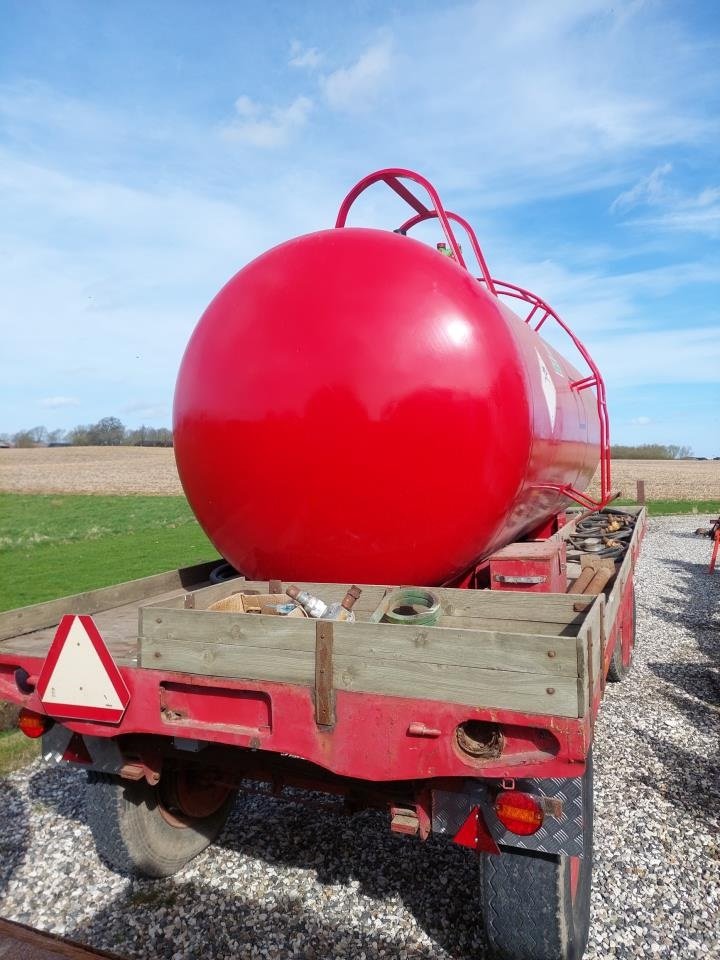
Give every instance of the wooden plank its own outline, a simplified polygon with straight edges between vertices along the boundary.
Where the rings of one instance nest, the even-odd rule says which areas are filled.
[[[582,619],[573,609],[573,600],[565,594],[524,594],[516,592],[481,590],[468,590],[432,587],[433,592],[440,597],[443,607],[443,615],[505,620],[525,620],[536,624],[555,623],[580,626]],[[256,590],[264,593],[268,591],[268,581],[229,581],[225,583],[203,588],[194,593],[196,609],[206,609],[210,604],[240,590]],[[376,608],[387,589],[395,589],[384,585],[360,585],[363,593],[354,608],[359,619]],[[301,582],[295,585],[329,602],[342,600],[349,584]],[[181,606],[178,602],[170,606]]]
[[[577,638],[577,706],[577,716],[583,716],[590,701],[589,688],[588,669],[587,662],[588,656],[586,644],[579,638]]]
[[[195,609],[205,609],[217,600],[224,599],[234,593],[253,588],[242,576],[221,583],[202,586],[188,593],[191,598]],[[152,608],[166,605],[161,601],[152,601],[143,605]],[[176,600],[171,604],[166,604],[174,607],[185,605]],[[263,592],[268,592],[266,583]]]
[[[207,563],[166,572],[143,578],[0,613],[0,641],[56,625],[66,613],[91,614],[143,600],[154,595],[170,591],[176,588],[185,588],[204,582],[218,560]]]
[[[223,677],[299,684],[312,686],[315,678],[314,621],[312,621],[313,632],[310,650],[284,650],[280,652],[271,649],[254,647],[242,647],[234,644],[194,642],[180,643],[175,639],[161,638],[141,638],[140,657],[140,666],[144,668],[206,676]]]
[[[76,960],[124,960],[119,955],[89,948],[73,941],[40,931],[15,921],[10,921],[0,918],[0,956],[12,960]]]
[[[535,623],[552,622],[576,623],[581,624],[582,620],[573,609],[573,600],[564,594],[534,594],[511,591],[476,590],[465,590],[445,588],[431,588],[441,599],[444,615],[480,617],[486,619],[524,619]]]
[[[635,537],[634,534],[629,547],[618,572],[616,575],[614,584],[608,596],[605,612],[605,636],[609,637],[614,626],[620,607],[628,579],[632,576],[633,569],[632,542]]]
[[[601,682],[602,617],[605,604],[605,598],[602,594],[592,598],[592,603],[585,616],[585,620],[578,634],[577,642],[578,656],[578,678],[579,682],[578,701],[579,716],[583,715],[591,707],[597,687]]]
[[[269,593],[269,581],[246,581],[242,577],[196,590],[192,595],[195,608],[200,610],[207,609],[212,603],[228,597],[234,593],[253,590],[262,593]],[[328,603],[342,601],[350,584],[313,583],[295,582],[300,588],[318,596]],[[353,608],[357,616],[369,615],[377,606],[385,592],[386,587],[377,585],[360,585],[362,594]],[[168,606],[174,608],[184,606],[176,600],[169,604],[154,602],[145,606],[157,607]],[[291,581],[282,583],[284,588],[290,585]]]
[[[377,658],[408,662],[511,671],[554,676],[576,676],[576,638],[548,637],[530,634],[516,634],[487,630],[473,630],[438,627],[359,623],[336,623],[334,633],[335,657],[350,656],[369,661]]]
[[[555,676],[577,676],[576,638],[437,627],[334,622],[334,651],[336,656],[344,655],[366,660],[385,658],[418,663],[439,664]],[[266,652],[268,658],[280,658],[290,651],[309,653],[314,650],[316,621],[223,612],[189,610],[143,610],[140,641],[140,666],[156,666],[147,659],[148,642],[156,640],[168,640],[177,644],[178,649],[192,643],[202,643],[209,649],[214,645],[224,645],[239,652],[231,657],[234,664],[244,655],[240,652],[250,648]]]
[[[335,654],[335,689],[353,692],[364,692],[464,704],[470,706],[514,710],[532,713],[573,717],[578,717],[577,677],[549,677],[526,673],[497,670],[487,670],[443,664],[377,659],[370,661]]]
[[[365,660],[359,657],[341,656],[334,652],[334,689],[355,692],[364,692],[529,712],[574,717],[578,715],[577,677],[539,675],[520,672],[481,669],[447,664],[388,659]],[[159,639],[143,640],[143,666],[169,671],[201,675],[313,685],[315,681],[315,651],[284,651],[280,657],[276,651],[218,643],[194,643],[178,644],[176,640]]]
[[[140,654],[142,663],[143,642],[150,639],[167,639],[182,644],[196,642],[263,647],[269,650],[314,650],[316,620],[231,612],[190,609],[163,609],[143,607],[140,611]]]
[[[334,680],[333,621],[316,621],[315,681],[315,716],[317,724],[323,726],[332,726],[335,722],[334,697]]]
[[[550,637],[555,636],[576,637],[582,619],[582,615],[575,616],[579,623],[552,622],[546,621],[540,622],[528,620],[490,618],[486,617],[467,617],[450,615],[438,617],[437,626],[461,629],[472,629],[476,630],[489,629],[502,632],[541,635]]]

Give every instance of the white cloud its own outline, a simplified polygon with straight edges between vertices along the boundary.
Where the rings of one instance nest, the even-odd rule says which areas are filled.
[[[695,196],[675,196],[665,205],[665,209],[656,215],[636,219],[631,223],[647,227],[656,227],[676,231],[680,231],[716,237],[720,236],[720,188],[706,188]]]
[[[313,108],[313,102],[306,96],[297,96],[287,107],[278,107],[264,108],[246,95],[242,95],[235,101],[235,108],[238,118],[221,129],[225,139],[244,143],[261,148],[272,148],[285,145],[294,133],[304,126]]]
[[[351,66],[339,69],[323,78],[322,85],[328,103],[335,109],[359,110],[365,107],[374,99],[390,69],[392,60],[392,42],[386,38],[369,47]]]
[[[672,170],[672,163],[664,163],[653,170],[650,175],[640,180],[631,188],[619,194],[610,206],[611,213],[630,209],[642,203],[652,204],[660,202],[667,194],[665,179]]]
[[[619,195],[610,207],[611,212],[621,212],[640,207],[645,207],[654,212],[644,216],[637,216],[629,222],[634,225],[648,226],[711,235],[720,235],[720,187],[705,187],[694,195],[666,182],[666,178],[673,168],[669,162],[655,168],[650,175],[637,182],[633,187]]]
[[[294,67],[312,70],[316,69],[322,62],[323,56],[317,48],[313,47],[306,48],[297,40],[293,40],[291,43],[289,65]]]
[[[647,416],[639,416],[631,419],[631,424],[637,426],[647,426],[653,422],[652,418]]]
[[[247,118],[256,116],[261,112],[261,107],[247,95],[241,95],[236,100],[234,105],[236,112],[240,117]]]
[[[39,401],[39,405],[45,408],[54,409],[77,406],[80,404],[79,398],[70,396],[52,396],[44,398]]]

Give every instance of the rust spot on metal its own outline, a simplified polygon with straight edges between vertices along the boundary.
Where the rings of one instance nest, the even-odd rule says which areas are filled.
[[[554,650],[550,650],[547,652],[547,656],[550,658],[555,658],[556,656],[556,651]]]
[[[501,756],[504,745],[504,738],[499,725],[476,720],[470,720],[459,725],[456,730],[456,739],[459,749],[467,755],[477,759],[493,759]]]
[[[390,828],[392,832],[400,834],[415,836],[418,834],[420,827],[419,819],[415,810],[410,808],[391,807],[391,821]]]
[[[554,798],[543,796],[541,799],[541,806],[546,814],[553,817],[554,819],[561,820],[563,816],[563,801],[559,798]]]
[[[119,769],[119,776],[123,779],[138,781],[144,778],[144,770],[142,765],[133,763],[126,763]]]
[[[441,736],[441,729],[428,727],[422,721],[412,721],[407,728],[407,734],[411,736],[433,738],[437,738]]]

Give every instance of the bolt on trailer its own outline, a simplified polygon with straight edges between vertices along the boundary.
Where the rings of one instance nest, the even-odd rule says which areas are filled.
[[[156,877],[173,874],[218,836],[237,792],[256,782],[278,795],[291,786],[324,791],[341,798],[349,814],[368,807],[387,811],[389,830],[420,842],[435,834],[479,854],[486,939],[495,957],[579,959],[588,941],[593,829],[592,743],[595,722],[607,681],[621,681],[630,669],[635,632],[633,573],[647,521],[644,508],[611,508],[609,437],[603,380],[586,350],[552,309],[535,295],[491,277],[471,227],[443,208],[431,184],[409,171],[385,170],[360,182],[342,205],[336,228],[283,244],[241,270],[207,310],[184,357],[175,405],[176,450],[181,479],[197,517],[227,562],[188,568],[0,614],[0,696],[21,704],[20,726],[28,736],[42,737],[44,757],[88,770],[88,818],[100,853],[120,870]],[[409,203],[415,214],[394,233],[346,227],[349,209],[366,187],[382,181]],[[550,320],[567,333],[590,372],[582,375],[537,333]],[[406,235],[425,220],[440,222],[447,242],[436,252]],[[470,273],[452,225],[464,226],[481,275]],[[280,337],[274,323],[291,309],[298,325]],[[582,492],[600,461],[600,499]],[[502,296],[527,305],[525,322],[504,305]],[[408,181],[427,189],[428,207],[405,185]]]

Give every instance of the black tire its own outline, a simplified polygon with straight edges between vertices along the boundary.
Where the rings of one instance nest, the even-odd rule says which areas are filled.
[[[584,829],[583,840],[584,857],[576,861],[579,865],[579,874],[574,898],[571,881],[571,858],[546,854],[504,851],[501,855],[482,855],[483,897],[485,931],[491,956],[500,960],[581,960],[589,937],[593,844],[593,811],[592,760],[589,755],[583,785]]]
[[[630,627],[631,633],[631,643],[628,662],[623,664],[622,645],[622,637],[619,637],[614,649],[608,670],[607,677],[608,682],[615,683],[621,682],[626,678],[630,671],[632,666],[632,659],[636,636],[636,603],[633,584],[629,586],[632,591],[632,603],[631,607],[632,615],[632,623]]]
[[[234,799],[231,792],[217,811],[203,819],[174,818],[163,809],[159,787],[151,787],[146,780],[130,781],[106,774],[89,772],[86,794],[86,815],[100,857],[111,867],[120,872],[156,878],[172,875],[205,849],[217,836],[225,823]]]

